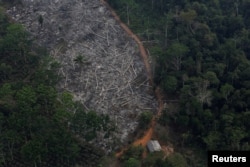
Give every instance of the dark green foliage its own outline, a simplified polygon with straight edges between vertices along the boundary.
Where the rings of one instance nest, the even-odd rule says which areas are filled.
[[[167,163],[169,167],[187,167],[187,163],[184,157],[179,153],[175,153],[171,155],[166,159],[166,163]]]
[[[177,86],[178,83],[176,77],[172,76],[167,76],[163,79],[165,80],[162,82],[162,87],[166,92],[170,93],[174,93],[177,88],[178,84]]]
[[[147,46],[152,56],[155,60],[154,78],[156,84],[161,86],[169,100],[172,96],[179,99],[178,107],[180,112],[168,116],[164,111],[159,121],[161,125],[165,125],[171,120],[175,128],[180,129],[181,134],[188,134],[194,145],[198,145],[205,149],[234,150],[244,150],[249,149],[246,143],[250,142],[249,125],[247,121],[250,105],[250,98],[249,94],[250,88],[250,20],[249,22],[250,13],[248,9],[250,5],[250,0],[238,1],[217,0],[211,1],[189,1],[185,0],[181,1],[167,0],[151,1],[133,0],[138,5],[130,13],[130,26],[134,32],[138,33],[144,40],[158,40],[157,44],[148,42]],[[124,14],[125,8],[121,6],[120,0],[112,0],[111,4],[125,20]]]
[[[143,167],[145,167],[158,166],[159,164],[159,163],[163,162],[161,165],[165,164],[164,163],[163,160],[162,160],[164,156],[164,153],[160,151],[160,152],[149,153],[145,159],[143,161]]]
[[[80,65],[83,65],[86,61],[85,57],[81,55],[79,55],[73,60]]]
[[[71,127],[75,134],[82,136],[84,138],[88,141],[90,141],[96,138],[97,136],[97,132],[99,131],[103,131],[104,135],[107,137],[109,137],[110,133],[115,130],[115,129],[114,125],[110,122],[109,117],[106,115],[97,115],[96,112],[92,111],[87,112],[87,113],[81,110],[77,110],[73,117],[71,121]]]
[[[25,32],[22,26],[18,24],[11,24],[7,23],[7,26],[2,31],[2,33],[0,39],[0,55],[1,53],[0,60],[0,73],[1,77],[0,81],[1,83],[3,79],[10,79],[10,75],[15,76],[18,78],[20,77],[25,78],[31,73],[33,72],[34,67],[38,66],[39,61],[41,57],[31,49],[31,42],[29,39],[27,32]]]
[[[152,113],[147,111],[148,112],[144,112],[140,114],[139,119],[139,128],[143,129],[147,129],[150,125],[151,119],[152,121],[153,114]]]
[[[169,114],[168,116],[167,110],[164,110],[163,109],[162,114],[158,121],[161,125],[166,126],[168,124],[170,119],[169,118]]]
[[[131,158],[135,159],[136,160],[141,160],[142,158],[142,154],[144,150],[142,146],[130,146],[125,152],[122,156],[121,159],[122,161],[126,161],[130,159]]]
[[[140,166],[140,161],[139,161],[134,158],[129,158],[126,162],[125,160],[124,167],[140,167],[141,165]]]
[[[39,15],[38,20],[39,23],[42,28],[43,25],[43,19],[42,15]]]
[[[73,96],[65,91],[59,95],[54,86],[60,77],[56,75],[59,64],[50,59],[43,50],[38,47],[34,47],[27,32],[25,32],[22,26],[18,24],[9,23],[7,18],[0,10],[0,92],[0,166],[17,167],[24,167],[35,166],[39,167],[74,166],[78,164],[85,166],[96,166],[103,153],[100,149],[95,148],[82,139],[87,138],[93,139],[96,137],[95,132],[101,130],[109,134],[115,128],[110,124],[109,117],[105,115],[99,116],[93,111],[87,113],[81,109],[82,106],[73,101]],[[87,128],[81,130],[84,135],[79,138],[72,132],[70,126],[71,124],[75,126],[83,126]],[[74,121],[75,115],[79,118],[78,122]],[[78,113],[83,113],[82,117],[78,117]],[[93,134],[88,133],[90,130]]]
[[[145,167],[186,167],[188,166],[187,162],[183,156],[183,155],[177,152],[170,155],[165,159],[163,159],[164,154],[162,153],[164,152],[156,152],[154,153],[150,153],[147,157],[147,158],[143,160],[143,162],[142,166]]]
[[[5,9],[1,7],[0,8],[0,23],[1,25],[0,30],[0,34],[3,35],[5,33],[6,29],[6,28],[9,24],[8,20],[4,13],[4,11]]]

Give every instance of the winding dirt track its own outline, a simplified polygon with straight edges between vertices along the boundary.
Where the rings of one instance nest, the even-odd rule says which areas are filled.
[[[153,86],[153,76],[151,71],[151,67],[148,60],[149,60],[149,57],[143,45],[137,35],[136,35],[129,29],[127,25],[122,22],[119,17],[115,12],[113,8],[104,0],[101,0],[101,1],[111,12],[111,13],[115,19],[129,36],[135,40],[139,47],[141,57],[142,57],[145,67],[149,80],[150,85]],[[147,142],[152,138],[153,133],[155,124],[156,124],[156,118],[160,116],[162,112],[163,108],[163,106],[162,95],[159,87],[157,87],[155,91],[155,95],[157,99],[158,103],[158,106],[157,113],[153,118],[151,121],[150,126],[150,128],[144,133],[143,137],[134,141],[132,145],[138,146],[136,145],[146,146]],[[117,153],[116,152],[116,157],[120,157],[127,148],[125,148],[121,151]]]

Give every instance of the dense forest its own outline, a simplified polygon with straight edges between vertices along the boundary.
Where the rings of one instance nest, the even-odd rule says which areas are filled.
[[[68,92],[57,92],[56,88],[56,84],[62,77],[58,75],[57,70],[60,64],[48,56],[45,48],[40,47],[35,44],[33,38],[24,29],[22,25],[15,23],[5,15],[4,8],[0,8],[0,13],[0,166],[12,167],[47,166],[45,167],[66,166],[73,166],[77,165],[86,166],[97,166],[100,159],[104,156],[104,152],[88,143],[97,138],[97,132],[100,131],[108,136],[110,132],[114,130],[114,126],[107,115],[98,115],[93,111],[85,112],[82,105],[73,101],[73,96]]]
[[[250,132],[249,134],[250,122],[250,50],[250,24],[249,20],[250,16],[249,10],[250,4],[250,0],[212,0],[210,1],[198,0],[107,0],[117,12],[123,21],[140,37],[144,44],[148,49],[153,60],[155,85],[160,85],[164,93],[166,102],[171,101],[176,101],[179,103],[174,103],[175,108],[169,108],[165,110],[158,122],[163,126],[170,126],[178,132],[182,145],[186,145],[200,148],[204,150],[249,150]]]
[[[204,162],[199,161],[203,155],[197,154],[192,158],[183,152],[196,148],[205,154],[205,150],[250,150],[249,144],[250,140],[250,110],[250,14],[248,9],[250,5],[250,0],[198,0],[106,0],[117,12],[121,18],[140,38],[149,51],[154,69],[154,84],[161,87],[168,106],[158,120],[162,130],[172,128],[176,137],[174,142],[170,137],[166,137],[166,143],[170,142],[174,144],[176,152],[163,160],[163,153],[150,154],[142,160],[143,147],[130,147],[120,159],[122,166],[127,167],[151,166],[160,167],[173,167],[204,166]],[[12,22],[4,13],[4,8],[0,8],[0,166],[12,167],[25,166],[74,166],[78,164],[84,166],[107,166],[111,163],[112,157],[106,159],[104,165],[99,164],[99,160],[104,156],[103,152],[87,142],[96,139],[98,131],[105,131],[107,136],[115,129],[108,116],[98,115],[93,111],[85,112],[79,102],[74,102],[71,94],[67,92],[57,92],[55,84],[61,80],[57,72],[60,64],[48,56],[46,49],[40,47],[35,44],[32,38],[21,25]],[[144,127],[144,120],[142,115],[140,126]],[[16,3],[21,1],[11,0]]]

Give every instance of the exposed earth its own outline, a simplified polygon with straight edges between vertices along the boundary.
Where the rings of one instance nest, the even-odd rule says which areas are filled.
[[[74,95],[74,99],[81,102],[85,107],[86,111],[93,110],[101,114],[108,114],[115,124],[117,128],[116,132],[108,138],[101,137],[91,142],[108,151],[112,151],[118,144],[127,144],[128,140],[128,135],[134,131],[138,123],[137,120],[139,114],[144,111],[157,112],[157,104],[151,84],[152,78],[148,61],[148,57],[141,58],[140,54],[144,48],[136,40],[134,35],[127,32],[121,26],[104,3],[98,0],[23,0],[22,4],[8,9],[7,13],[16,21],[24,25],[31,34],[37,44],[47,48],[53,58],[60,62],[61,67],[58,73],[63,77],[58,86],[58,91],[69,91]],[[83,62],[76,62],[78,57],[83,57]]]

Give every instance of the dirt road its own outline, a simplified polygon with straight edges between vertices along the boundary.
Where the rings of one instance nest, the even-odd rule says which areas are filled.
[[[125,24],[121,21],[119,17],[112,8],[105,0],[101,0],[101,2],[107,6],[115,19],[129,36],[135,40],[139,47],[140,53],[141,56],[144,63],[147,74],[149,79],[150,85],[154,86],[153,85],[153,77],[151,67],[149,63],[149,57],[142,43],[138,37],[138,36],[133,33],[126,24]],[[147,142],[152,138],[153,133],[155,124],[156,124],[156,118],[160,116],[162,112],[163,108],[163,106],[162,95],[159,87],[157,87],[154,92],[158,102],[158,106],[157,113],[153,118],[151,121],[151,123],[150,128],[146,131],[145,132],[142,138],[138,139],[133,142],[133,145],[139,145],[146,146]],[[124,150],[126,150],[126,148],[125,148],[121,151],[115,154],[118,157],[122,155]]]

